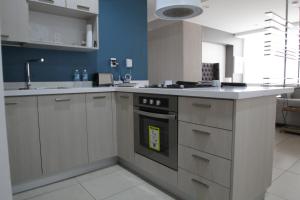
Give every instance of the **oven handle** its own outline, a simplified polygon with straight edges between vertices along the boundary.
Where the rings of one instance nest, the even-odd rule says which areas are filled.
[[[139,110],[136,110],[135,108],[134,113],[145,116],[154,118],[163,119],[176,120],[176,115],[174,114],[164,114],[152,113]]]

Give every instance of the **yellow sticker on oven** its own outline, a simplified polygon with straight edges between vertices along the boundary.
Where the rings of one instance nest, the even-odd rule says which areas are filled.
[[[149,126],[149,148],[151,149],[159,152],[161,150],[160,145],[160,128],[152,126]]]

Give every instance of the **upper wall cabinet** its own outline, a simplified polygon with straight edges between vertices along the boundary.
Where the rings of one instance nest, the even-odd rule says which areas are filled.
[[[28,42],[29,38],[29,25],[28,27],[29,19],[29,11],[27,2],[23,0],[1,0],[0,3],[0,7],[1,29],[1,39],[3,43],[10,42],[20,42],[18,43]]]
[[[1,37],[2,41],[9,43],[19,44],[28,47],[76,51],[91,51],[99,49],[98,7],[99,5],[98,0],[20,0],[1,0],[1,14],[3,30],[2,29]]]

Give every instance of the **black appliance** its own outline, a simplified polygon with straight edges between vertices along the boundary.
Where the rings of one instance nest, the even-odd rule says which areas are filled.
[[[150,88],[156,88],[173,89],[181,89],[196,88],[200,88],[215,87],[212,84],[212,82],[193,82],[181,81],[177,81],[175,84],[167,85],[166,86],[162,84],[155,85],[151,85],[147,87]]]
[[[178,112],[178,101],[177,97],[173,96],[158,95],[140,94],[134,94],[134,148],[136,153],[141,155],[147,158],[157,162],[170,168],[178,171],[178,118],[177,120]]]

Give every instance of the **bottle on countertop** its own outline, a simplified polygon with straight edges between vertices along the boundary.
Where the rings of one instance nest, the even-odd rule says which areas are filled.
[[[83,81],[87,82],[88,80],[88,74],[87,69],[84,69],[82,72],[82,81]]]
[[[74,83],[74,87],[80,87],[81,86],[80,81],[80,73],[78,69],[76,69],[74,70],[73,79]]]

